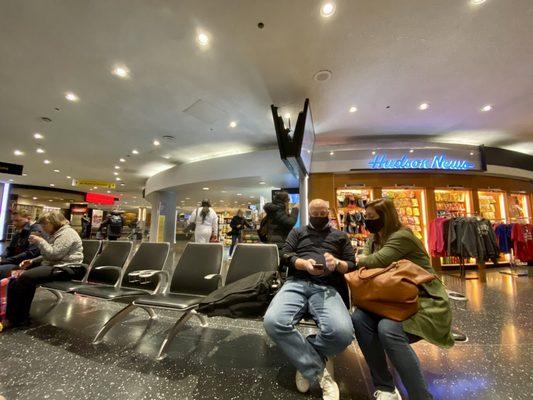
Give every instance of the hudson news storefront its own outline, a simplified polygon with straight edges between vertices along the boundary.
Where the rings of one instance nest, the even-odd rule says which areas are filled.
[[[349,234],[355,246],[361,247],[368,235],[361,223],[364,202],[387,196],[393,200],[403,223],[411,228],[416,235],[428,246],[428,228],[431,221],[438,217],[460,217],[477,216],[488,219],[494,224],[531,223],[533,192],[533,184],[530,178],[531,173],[514,168],[504,167],[505,175],[513,173],[521,176],[498,176],[501,168],[488,165],[487,154],[495,155],[481,147],[448,146],[414,147],[407,148],[371,149],[331,149],[315,152],[309,184],[309,198],[324,198],[331,203],[333,224]],[[531,159],[518,160],[522,155],[505,151],[497,157],[499,163],[510,157],[518,164],[532,166]],[[436,268],[452,268],[457,266],[455,259],[436,257],[432,261]],[[503,255],[501,261],[505,262]]]

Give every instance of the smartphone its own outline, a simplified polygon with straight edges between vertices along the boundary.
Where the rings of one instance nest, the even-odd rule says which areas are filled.
[[[324,264],[322,264],[316,263],[315,265],[314,263],[314,268],[319,270],[323,270],[324,268]]]

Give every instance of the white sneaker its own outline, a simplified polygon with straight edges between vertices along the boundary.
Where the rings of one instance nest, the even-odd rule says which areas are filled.
[[[378,390],[374,393],[374,398],[377,400],[402,400],[402,399],[399,392],[397,388],[396,387],[394,392],[386,392]]]
[[[327,369],[324,369],[322,376],[319,380],[319,384],[322,389],[323,393],[323,400],[339,400],[340,394],[339,388],[337,384]]]
[[[306,379],[298,370],[296,371],[295,380],[296,386],[299,392],[304,393],[308,392],[310,388],[310,383],[308,379]]]

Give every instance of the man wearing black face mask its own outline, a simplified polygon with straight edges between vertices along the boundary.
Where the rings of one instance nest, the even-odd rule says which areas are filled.
[[[348,308],[348,293],[343,274],[356,269],[354,250],[346,233],[333,229],[329,223],[329,205],[325,200],[315,199],[309,203],[310,224],[301,228],[294,228],[290,233],[282,250],[282,262],[289,266],[289,277],[273,300],[264,317],[264,325],[268,334],[285,354],[296,368],[296,385],[299,391],[304,392],[308,391],[310,382],[316,379],[322,388],[324,399],[331,400],[339,399],[339,389],[326,367],[326,360],[344,350],[355,339]],[[306,338],[294,327],[308,312],[317,323],[320,330],[318,334]]]

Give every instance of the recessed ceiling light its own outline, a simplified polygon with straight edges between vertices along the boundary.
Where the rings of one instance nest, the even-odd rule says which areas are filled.
[[[52,161],[46,159],[42,162],[44,162],[44,164],[50,164],[51,162]]]
[[[260,185],[264,185],[267,183],[264,181],[260,181],[259,183]]]
[[[354,113],[358,110],[357,107],[353,106],[351,107],[350,107],[349,111],[350,113]]]
[[[51,199],[47,200],[50,202],[53,202],[53,200]]]
[[[107,193],[110,194],[112,192],[109,190],[107,190]]]
[[[99,188],[96,186],[94,186],[93,189],[95,189],[95,190]]]
[[[57,169],[52,170],[56,173],[60,173],[60,171],[61,170]]]
[[[332,157],[334,154],[334,152],[332,151],[329,153]]]
[[[211,189],[208,187],[203,187],[202,190],[207,191]]]
[[[114,172],[114,175],[117,176],[120,174],[118,172]]]
[[[470,4],[475,6],[480,5],[486,2],[486,0],[470,0]]]
[[[123,79],[129,78],[130,72],[128,68],[126,66],[122,65],[120,66],[115,66],[112,71],[112,75],[113,74]]]
[[[72,92],[66,92],[65,95],[65,97],[68,101],[75,102],[79,101],[79,97],[74,93]]]
[[[14,150],[14,155],[16,156],[20,156],[24,155],[24,152],[23,152],[19,150]]]
[[[32,197],[33,200],[37,200],[39,198],[36,197]]]
[[[376,151],[372,151],[372,155],[375,155],[376,153]]]
[[[474,154],[474,152],[470,152],[470,155],[473,156]]]
[[[37,148],[36,151],[37,153],[41,154],[45,152],[45,150],[41,148]]]
[[[187,200],[190,200],[190,198],[188,197],[184,198]]]
[[[326,18],[331,16],[335,13],[335,9],[336,9],[335,3],[331,2],[326,2],[328,3],[323,4],[321,8],[321,15]]]
[[[493,105],[488,104],[484,106],[481,109],[482,112],[486,112],[491,111],[493,107],[491,106]]]
[[[120,166],[116,165],[113,167],[118,170],[119,168],[120,170]]]
[[[231,128],[235,128],[237,126],[237,122],[235,121],[231,121],[229,125]]]
[[[429,108],[429,104],[427,103],[421,103],[418,107],[418,109],[423,111],[428,109]]]
[[[72,177],[70,176],[66,176],[67,179],[72,179]]]
[[[124,163],[125,162],[127,161],[123,158],[120,158],[119,161]]]
[[[409,153],[413,153],[414,151],[414,149],[410,149],[409,152]]]
[[[154,146],[159,146],[160,144],[161,143],[157,140],[154,140],[153,143]]]
[[[291,115],[290,113],[286,113],[285,116],[286,119],[288,119],[292,116]]]
[[[37,132],[33,134],[33,136],[34,138],[40,140],[38,139],[42,139],[45,137],[40,133]]]
[[[52,183],[53,184],[48,185],[51,187],[54,187],[56,185]]]
[[[209,43],[209,37],[206,33],[202,32],[198,34],[197,39],[198,43],[203,46],[207,46]]]
[[[119,177],[114,178],[117,180],[115,181],[121,181],[121,178]]]
[[[120,183],[120,186],[125,186],[125,184],[124,183]]]
[[[132,154],[136,155],[139,154],[139,151],[135,149],[133,149],[132,152]]]
[[[221,193],[227,193],[227,191],[226,190],[222,190]]]
[[[28,175],[27,173],[23,173],[22,176],[24,177]]]
[[[242,193],[238,193],[235,195],[239,196],[242,196]]]

